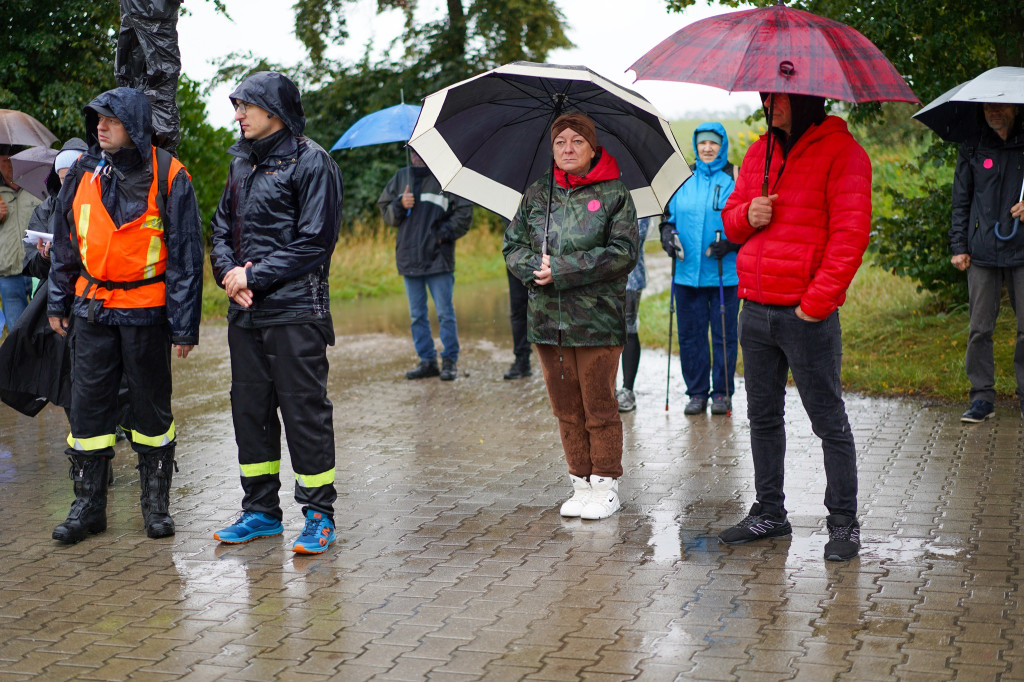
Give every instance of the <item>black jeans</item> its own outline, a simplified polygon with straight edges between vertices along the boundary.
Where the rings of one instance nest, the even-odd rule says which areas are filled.
[[[822,441],[826,479],[825,505],[829,513],[857,517],[857,482],[855,445],[844,404],[840,377],[842,348],[838,311],[818,323],[805,322],[796,316],[794,306],[766,306],[746,300],[740,314],[739,337],[742,350],[757,500],[766,514],[784,515],[784,463],[786,440],[784,417],[787,374],[791,371],[804,408],[811,422],[812,430]]]

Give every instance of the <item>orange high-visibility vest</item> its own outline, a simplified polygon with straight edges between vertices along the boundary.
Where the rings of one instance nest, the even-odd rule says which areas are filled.
[[[100,182],[93,172],[85,172],[79,182],[73,204],[73,216],[78,249],[82,264],[82,272],[76,283],[76,296],[101,301],[105,308],[145,308],[163,306],[166,302],[164,278],[167,256],[163,222],[158,203],[158,183],[157,150],[153,147],[153,177],[146,211],[136,219],[118,227],[102,203]],[[178,160],[172,158],[168,176],[167,195],[177,173],[184,167]]]

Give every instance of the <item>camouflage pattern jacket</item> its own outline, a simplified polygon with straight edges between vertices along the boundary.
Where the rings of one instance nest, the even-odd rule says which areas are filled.
[[[640,246],[635,208],[628,189],[619,179],[619,168],[613,157],[601,150],[587,176],[577,177],[554,168],[556,183],[551,199],[551,219],[548,236],[553,283],[542,287],[533,283],[534,271],[540,267],[550,175],[546,174],[527,189],[516,215],[505,231],[503,251],[508,268],[529,288],[528,340],[533,343],[572,347],[625,345],[626,336],[624,310],[627,277],[636,264]]]

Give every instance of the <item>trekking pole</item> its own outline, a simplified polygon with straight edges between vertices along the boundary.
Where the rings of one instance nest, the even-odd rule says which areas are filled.
[[[669,397],[672,357],[672,340],[673,326],[674,304],[674,279],[676,271],[677,258],[672,256],[672,264],[670,284],[669,332],[668,337],[668,350],[667,354],[668,358],[667,365],[666,388],[666,399],[665,410],[669,411]]]
[[[718,259],[718,270],[720,302],[721,328],[723,351],[723,375],[727,394],[729,385],[728,364],[725,319],[726,320],[724,294],[723,265],[724,256]],[[716,242],[721,240],[721,231],[716,229]],[[727,408],[726,416],[731,416],[731,402],[729,402],[729,408]]]

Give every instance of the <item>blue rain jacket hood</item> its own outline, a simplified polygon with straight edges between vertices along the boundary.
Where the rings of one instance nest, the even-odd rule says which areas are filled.
[[[683,248],[684,260],[676,265],[675,284],[694,287],[719,287],[717,259],[705,256],[708,247],[716,238],[716,231],[720,231],[722,240],[726,238],[721,216],[721,211],[734,187],[732,172],[727,172],[729,141],[724,127],[716,122],[708,122],[696,127],[693,136],[693,147],[696,160],[692,168],[693,174],[672,197],[667,207],[667,222],[674,224]],[[713,131],[722,137],[722,143],[718,155],[711,163],[702,162],[697,155],[696,136],[703,131]],[[735,286],[739,283],[736,271],[736,253],[730,253],[723,260],[723,285]]]
[[[275,72],[264,71],[255,73],[245,78],[229,96],[233,106],[239,100],[254,104],[281,119],[294,137],[303,135],[306,122],[299,89],[292,81],[282,74]]]

